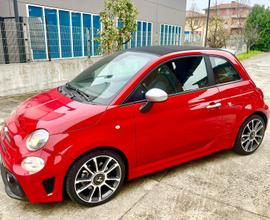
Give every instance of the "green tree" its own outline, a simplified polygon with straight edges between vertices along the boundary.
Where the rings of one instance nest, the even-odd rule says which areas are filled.
[[[246,29],[245,31],[247,35],[252,30],[256,30],[256,35],[257,33],[258,37],[253,44],[252,46],[251,44],[251,49],[259,50],[264,51],[269,51],[270,49],[270,9],[263,6],[255,5],[252,10],[247,20],[245,25]]]
[[[100,33],[100,37],[99,39],[101,46],[102,53],[106,54],[110,54],[116,51],[119,51],[123,49],[123,45],[127,43],[131,40],[132,33],[136,31],[136,19],[138,12],[131,0],[105,0],[105,8],[100,14],[101,19],[102,23],[102,29]]]

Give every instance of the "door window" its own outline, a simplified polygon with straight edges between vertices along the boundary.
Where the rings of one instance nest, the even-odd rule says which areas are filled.
[[[234,81],[242,79],[241,78],[239,74],[234,68],[231,63],[224,59],[219,57],[210,57],[210,61],[213,69],[214,79],[216,84],[226,83],[229,82]]]
[[[202,56],[196,56],[190,57],[180,58],[166,63],[160,66],[154,70],[141,82],[127,99],[125,103],[135,102],[140,101],[145,99],[145,93],[149,90],[153,88],[158,88],[164,90],[168,95],[172,94],[203,88],[209,85],[207,71],[204,59]]]
[[[207,70],[205,62],[204,57],[200,56],[195,56],[191,57],[187,57],[172,61],[172,66],[174,70],[182,91],[187,91],[199,89],[206,87],[209,85]]]

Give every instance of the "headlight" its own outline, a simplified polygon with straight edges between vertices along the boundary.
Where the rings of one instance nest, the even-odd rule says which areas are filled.
[[[38,157],[26,157],[22,162],[21,164],[22,168],[26,170],[27,171],[32,174],[38,172],[44,168],[44,163],[43,159],[42,159]]]
[[[49,138],[49,134],[46,130],[42,129],[40,129],[35,131],[31,134],[30,134],[28,138],[27,137],[26,145],[28,149],[28,150],[33,151],[37,150],[43,147],[47,142]]]

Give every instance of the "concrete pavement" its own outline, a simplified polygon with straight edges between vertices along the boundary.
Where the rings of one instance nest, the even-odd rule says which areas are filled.
[[[85,219],[246,219],[270,219],[270,128],[268,127],[263,144],[261,146],[255,154],[248,156],[241,156],[237,155],[232,152],[223,152],[210,156],[135,180],[130,182],[125,185],[118,196],[110,202],[98,207],[90,208],[81,207],[68,200],[61,203],[51,204],[31,204],[27,202],[16,201],[6,196],[2,182],[0,182],[0,218],[4,220],[13,219]],[[270,103],[270,53],[266,53],[242,62],[258,86],[263,89],[267,102]],[[20,102],[28,96],[8,98],[0,100],[0,123],[15,107]]]

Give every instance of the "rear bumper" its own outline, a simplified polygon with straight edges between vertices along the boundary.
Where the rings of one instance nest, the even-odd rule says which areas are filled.
[[[3,164],[0,164],[1,174],[3,182],[5,186],[5,191],[9,197],[20,200],[27,200],[26,196],[23,190],[16,177],[3,166]]]

